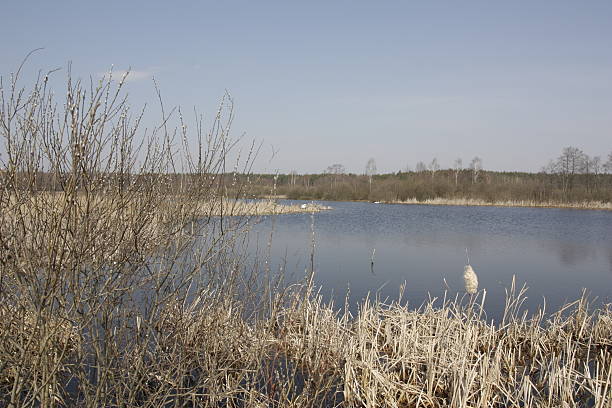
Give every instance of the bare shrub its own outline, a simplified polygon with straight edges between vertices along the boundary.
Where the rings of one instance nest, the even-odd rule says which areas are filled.
[[[186,335],[172,330],[167,320],[183,317],[203,291],[216,291],[231,299],[246,287],[238,282],[244,267],[233,254],[244,233],[243,219],[217,217],[232,200],[224,196],[227,152],[235,145],[229,134],[233,115],[231,98],[225,96],[207,134],[199,122],[195,135],[189,135],[181,115],[179,126],[170,127],[172,117],[162,109],[161,125],[148,132],[141,129],[142,111],[133,112],[123,91],[125,76],[114,82],[112,74],[86,85],[68,75],[65,100],[57,101],[48,75],[40,76],[31,88],[19,88],[20,70],[0,86],[0,135],[3,145],[1,168],[0,213],[0,402],[12,405],[53,405],[78,403],[88,406],[122,405],[147,400],[146,378],[157,375],[167,379],[183,367],[166,364],[166,373],[133,371],[139,367],[159,367],[168,356],[168,345],[159,353],[161,343]],[[203,204],[222,209],[207,216],[199,211]],[[195,149],[188,142],[194,136],[198,143]],[[176,389],[161,396],[176,395]]]

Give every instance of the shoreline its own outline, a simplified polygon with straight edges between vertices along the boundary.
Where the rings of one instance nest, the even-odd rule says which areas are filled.
[[[225,202],[222,212],[218,207],[206,209],[206,212],[213,216],[219,216],[222,214],[225,216],[256,216],[275,215],[288,214],[311,213],[316,213],[333,209],[331,207],[313,203],[314,202],[299,204],[281,204],[271,200],[263,200],[259,199],[254,201],[237,201]]]
[[[419,201],[414,199],[403,201],[383,201],[380,203],[389,204],[419,205],[464,206],[499,207],[534,208],[549,208],[585,210],[595,210],[612,211],[612,203],[598,202],[564,203],[552,202],[536,202],[523,200],[519,201],[502,201],[488,202],[483,200],[469,199],[431,199],[423,201]]]
[[[492,202],[476,199],[461,199],[463,198],[451,199],[437,198],[420,201],[414,198],[403,201],[395,200],[387,201],[383,200],[379,201],[361,200],[341,200],[317,199],[317,201],[360,202],[366,202],[379,204],[408,205],[429,205],[452,206],[469,206],[521,208],[549,208],[587,210],[595,210],[612,211],[612,202],[591,201],[562,203],[560,202],[540,202],[525,200],[518,200],[496,201]],[[266,198],[283,199],[288,199],[286,196],[281,195],[277,196],[266,196]],[[290,200],[305,201],[311,201],[312,199],[308,200],[296,198]]]

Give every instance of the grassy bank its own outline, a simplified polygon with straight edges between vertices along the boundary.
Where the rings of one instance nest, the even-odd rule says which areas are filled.
[[[489,201],[474,199],[452,199],[438,198],[422,200],[418,200],[413,198],[402,201],[396,201],[384,202],[391,204],[409,204],[432,205],[472,206],[514,207],[552,208],[585,209],[608,210],[612,210],[612,203],[608,202],[595,201],[573,202],[565,202],[546,201],[542,202],[525,200],[516,201],[512,200],[504,201]]]
[[[367,175],[347,174],[316,174],[260,175],[250,178],[254,193],[261,197],[272,194],[282,195],[291,199],[345,201],[382,201],[389,202],[398,201],[461,200],[490,203],[501,202],[533,203],[537,206],[572,206],[581,207],[585,203],[593,203],[597,206],[601,203],[608,204],[612,202],[612,174],[575,174],[570,176],[553,172],[528,173],[522,172],[500,172],[483,170],[476,175],[468,170],[455,170],[447,169],[434,172],[420,171],[401,172],[375,175],[370,179]]]

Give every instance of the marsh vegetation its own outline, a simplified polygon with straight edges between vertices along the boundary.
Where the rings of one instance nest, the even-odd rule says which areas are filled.
[[[590,157],[575,147],[566,147],[560,156],[536,173],[491,171],[482,168],[482,161],[465,168],[456,163],[453,168],[442,169],[435,159],[428,167],[422,163],[414,170],[403,170],[395,173],[375,174],[371,164],[367,166],[364,174],[348,173],[342,165],[336,164],[319,174],[298,174],[258,175],[254,180],[252,191],[258,196],[267,195],[274,186],[274,191],[290,199],[352,201],[378,201],[392,203],[442,204],[449,205],[479,205],[608,209],[612,208],[612,153],[609,154],[608,161],[604,163],[600,157]]]
[[[606,407],[612,402],[612,313],[609,307],[590,310],[584,298],[549,316],[520,314],[523,291],[509,287],[504,319],[494,326],[483,317],[484,290],[470,296],[433,300],[416,309],[407,307],[400,296],[393,303],[372,299],[362,302],[356,314],[323,301],[313,283],[314,265],[301,280],[289,284],[268,265],[250,262],[243,252],[252,220],[248,217],[226,217],[251,194],[249,183],[241,182],[250,168],[250,158],[227,169],[226,158],[234,143],[230,136],[233,105],[227,95],[206,131],[200,121],[194,134],[188,134],[180,115],[161,114],[160,125],[144,136],[140,132],[141,113],[133,111],[122,92],[123,79],[105,78],[87,85],[68,77],[66,98],[58,101],[50,90],[50,78],[44,74],[30,89],[19,88],[19,72],[0,88],[0,137],[3,143],[0,197],[0,406],[130,406],[289,407],[334,406],[357,407],[573,406]]]

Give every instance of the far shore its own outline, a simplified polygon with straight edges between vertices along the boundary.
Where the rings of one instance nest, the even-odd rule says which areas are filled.
[[[399,200],[383,201],[355,200],[326,200],[322,199],[321,201],[336,201],[359,202],[371,202],[379,204],[396,204],[419,205],[436,205],[459,206],[477,206],[500,207],[513,207],[546,208],[577,209],[590,210],[605,210],[612,211],[612,202],[593,201],[573,202],[560,202],[550,201],[540,202],[528,200],[517,200],[495,201],[492,202],[478,199],[454,198],[449,199],[445,198],[438,198],[422,200],[418,200],[414,197],[403,201]],[[275,196],[266,196],[262,199],[287,199],[287,195],[277,195]]]
[[[511,207],[549,208],[577,209],[590,210],[612,210],[612,203],[608,202],[591,201],[562,203],[558,202],[540,202],[524,200],[516,201],[512,200],[508,201],[498,201],[490,202],[482,200],[472,199],[449,199],[438,198],[421,201],[412,199],[404,201],[384,201],[380,203],[389,204],[427,205],[469,206]]]

